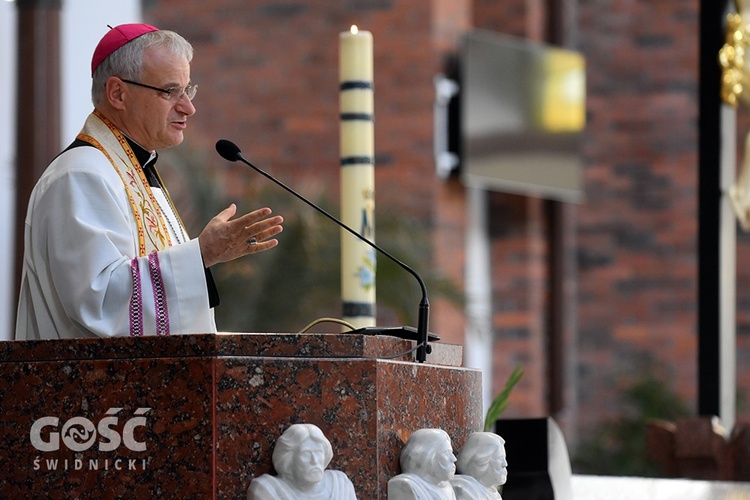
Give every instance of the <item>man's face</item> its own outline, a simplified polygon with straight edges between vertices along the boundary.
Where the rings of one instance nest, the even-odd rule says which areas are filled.
[[[325,466],[325,452],[323,446],[319,443],[311,439],[307,439],[301,445],[294,456],[292,464],[292,472],[296,482],[304,484],[314,484],[319,482],[323,479]]]
[[[176,146],[183,141],[183,132],[187,125],[187,118],[195,113],[195,108],[186,95],[177,101],[174,95],[170,98],[164,93],[135,85],[125,84],[125,104],[123,118],[124,132],[148,151]],[[140,78],[141,83],[164,89],[176,87],[184,89],[190,82],[190,65],[186,58],[174,55],[162,47],[149,47],[143,53],[143,72]]]

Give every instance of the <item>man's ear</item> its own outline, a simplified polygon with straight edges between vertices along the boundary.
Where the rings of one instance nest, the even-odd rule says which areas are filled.
[[[113,76],[108,78],[105,84],[105,96],[108,103],[115,109],[123,109],[125,105],[125,93],[126,95],[125,83],[117,77]]]

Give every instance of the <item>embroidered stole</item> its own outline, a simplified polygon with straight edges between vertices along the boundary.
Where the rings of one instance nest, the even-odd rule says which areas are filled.
[[[148,257],[149,277],[151,281],[156,311],[156,335],[169,335],[169,321],[167,301],[157,252],[173,246],[164,216],[161,212],[141,166],[123,134],[104,116],[96,109],[87,119],[81,132],[77,138],[86,142],[100,150],[108,159],[122,181],[133,213],[137,237],[138,257]],[[129,306],[130,336],[142,336],[144,332],[141,274],[139,268],[139,260],[136,256],[131,262],[131,274],[133,289]],[[168,193],[162,186],[165,196],[170,204],[172,203]],[[177,221],[182,226],[182,221]]]

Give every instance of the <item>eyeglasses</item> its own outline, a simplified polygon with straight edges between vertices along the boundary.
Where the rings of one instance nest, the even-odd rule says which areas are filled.
[[[166,95],[166,98],[172,102],[179,102],[185,95],[192,101],[197,92],[198,86],[196,85],[189,85],[185,87],[173,87],[165,89],[145,84],[138,82],[125,79],[121,79],[123,82],[157,91]]]

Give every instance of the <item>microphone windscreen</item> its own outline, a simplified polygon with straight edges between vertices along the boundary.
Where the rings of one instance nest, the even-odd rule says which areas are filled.
[[[216,142],[216,150],[220,156],[229,161],[233,162],[238,160],[240,156],[241,152],[238,146],[228,140],[222,139]]]

